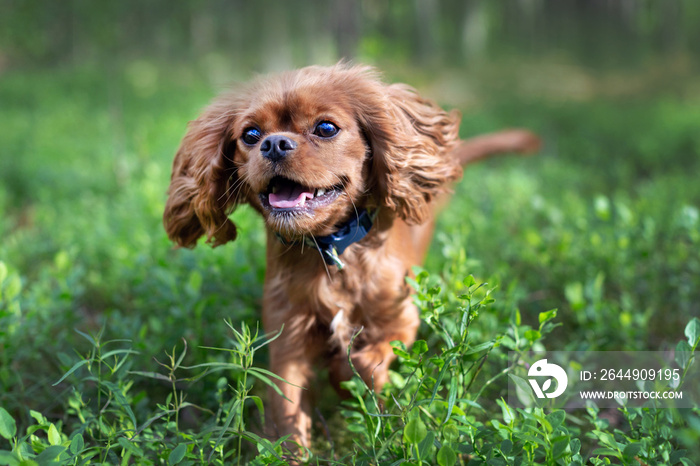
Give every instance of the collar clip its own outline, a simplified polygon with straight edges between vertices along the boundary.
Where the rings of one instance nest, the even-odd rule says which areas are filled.
[[[341,226],[336,232],[326,236],[316,238],[306,237],[301,241],[296,241],[288,242],[277,233],[277,237],[284,245],[304,244],[319,251],[327,265],[335,265],[339,271],[343,269],[345,265],[339,256],[351,245],[361,240],[367,235],[376,219],[378,210],[374,208],[370,211],[366,209],[357,210],[357,215]]]

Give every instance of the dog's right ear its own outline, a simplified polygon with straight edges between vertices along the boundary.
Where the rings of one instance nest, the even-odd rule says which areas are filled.
[[[187,132],[175,157],[167,200],[163,217],[164,226],[170,239],[183,247],[194,247],[199,237],[205,235],[208,242],[215,247],[235,239],[237,234],[235,226],[228,217],[239,201],[240,194],[236,167],[234,163],[235,145],[232,132],[236,111],[231,99],[220,98],[209,106],[198,119],[190,122]]]

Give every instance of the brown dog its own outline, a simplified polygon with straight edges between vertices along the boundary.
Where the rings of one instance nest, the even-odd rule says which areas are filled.
[[[420,321],[405,280],[411,266],[421,263],[432,235],[435,203],[461,177],[463,164],[500,152],[532,152],[540,146],[538,138],[525,130],[508,130],[462,141],[458,139],[459,112],[446,112],[404,84],[385,85],[370,67],[338,65],[330,67],[310,67],[257,80],[244,89],[220,96],[191,125],[175,157],[164,221],[168,236],[180,246],[193,247],[201,235],[215,246],[234,240],[238,231],[228,216],[239,203],[248,203],[263,216],[267,229],[267,269],[264,287],[263,324],[268,333],[284,328],[281,336],[270,344],[270,369],[291,383],[278,385],[290,402],[271,392],[268,403],[275,431],[307,446],[310,423],[308,400],[302,387],[309,387],[315,360],[325,357],[334,385],[352,376],[346,353],[354,329],[364,327],[352,347],[351,360],[364,381],[378,390],[386,381],[388,367],[394,356],[389,342],[399,339],[409,346],[413,341]]]

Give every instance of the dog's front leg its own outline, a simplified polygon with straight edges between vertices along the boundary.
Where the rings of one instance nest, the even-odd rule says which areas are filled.
[[[364,329],[359,338],[365,338],[360,346],[354,346],[350,353],[350,359],[355,369],[367,386],[379,392],[388,379],[388,372],[390,364],[395,358],[391,342],[397,340],[402,342],[409,347],[414,341],[420,322],[417,307],[407,298],[399,305],[398,310],[390,309],[380,313],[381,317],[374,316],[376,324]],[[349,394],[340,389],[340,383],[351,379],[354,373],[348,361],[347,348],[342,348],[330,363],[329,374],[333,386],[345,397]],[[375,309],[381,309],[378,305]]]
[[[279,308],[270,308],[266,306],[264,324],[267,331],[274,332],[283,327],[281,335],[269,344],[270,370],[284,379],[287,383],[275,379],[276,386],[283,395],[270,387],[268,394],[268,402],[269,418],[272,423],[269,430],[277,437],[290,435],[287,444],[291,449],[295,449],[291,441],[308,448],[311,423],[309,394],[307,390],[313,374],[313,363],[319,349],[314,337],[310,334],[307,313],[289,310],[284,312]]]

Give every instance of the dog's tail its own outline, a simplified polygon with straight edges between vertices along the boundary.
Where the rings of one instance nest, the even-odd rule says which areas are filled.
[[[528,130],[520,129],[507,129],[500,131],[478,136],[462,141],[460,145],[453,151],[454,156],[459,160],[462,166],[502,153],[510,153],[531,154],[539,151],[542,144],[541,139],[536,135]]]

